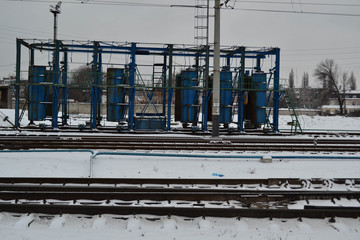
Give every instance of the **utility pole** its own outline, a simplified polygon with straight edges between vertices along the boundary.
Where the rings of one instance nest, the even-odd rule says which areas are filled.
[[[214,35],[214,63],[213,86],[213,95],[212,118],[212,137],[218,137],[219,135],[220,110],[220,11],[221,7],[220,0],[215,0],[215,12]]]
[[[57,15],[61,13],[60,12],[61,1],[60,1],[56,4],[55,8],[54,6],[50,6],[50,12],[53,13],[54,17],[54,32],[53,41],[54,49],[52,66],[53,76],[52,75],[53,80],[52,91],[53,91],[52,102],[52,127],[55,129],[59,128],[58,127],[58,94],[59,88],[56,86],[59,82],[59,78],[60,74],[59,69],[59,46],[57,42]]]
[[[61,13],[60,8],[62,2],[60,0],[56,5],[55,7],[51,5],[50,6],[50,12],[53,13],[54,17],[54,28],[53,39],[54,45],[55,45],[57,38],[57,15]]]

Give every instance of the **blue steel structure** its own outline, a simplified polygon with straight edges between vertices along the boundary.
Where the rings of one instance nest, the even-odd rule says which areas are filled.
[[[126,100],[128,83],[127,80],[128,79],[126,70],[117,68],[108,68],[107,71],[107,120],[113,122],[120,122],[125,120],[125,116],[127,108]]]
[[[266,79],[266,74],[265,74],[261,72],[255,72],[252,76],[252,89],[259,90],[254,92],[254,105],[255,113],[256,119],[255,117],[254,123],[258,125],[267,123],[266,122],[266,93],[267,84]]]
[[[179,84],[177,84],[180,89],[179,94],[180,92],[180,122],[185,125],[190,123],[194,126],[196,126],[198,122],[199,95],[200,93],[198,89],[199,82],[198,75],[198,71],[193,69],[189,69],[181,72],[180,76],[177,80]]]
[[[127,121],[127,130],[148,129],[147,125],[157,125],[159,129],[171,131],[171,119],[174,114],[172,107],[173,99],[180,97],[181,101],[181,117],[179,121],[183,123],[190,123],[194,126],[199,126],[199,130],[208,131],[208,121],[211,121],[211,99],[212,93],[211,76],[212,68],[209,63],[213,57],[213,50],[208,47],[202,47],[168,44],[122,43],[96,41],[89,42],[57,40],[55,44],[50,41],[17,39],[15,101],[15,125],[19,128],[20,99],[24,98],[20,93],[20,86],[25,85],[20,82],[21,68],[21,48],[25,47],[30,50],[29,68],[37,67],[36,51],[47,51],[53,54],[53,62],[45,68],[53,82],[47,82],[48,92],[44,93],[52,97],[51,102],[51,116],[46,116],[51,122],[52,128],[61,128],[68,125],[69,113],[69,91],[75,87],[68,81],[69,61],[69,54],[92,54],[91,71],[91,79],[85,87],[89,89],[91,100],[89,126],[93,129],[101,127],[102,113],[102,92],[107,90],[107,121]],[[280,48],[262,48],[258,49],[234,46],[221,48],[221,58],[226,62],[221,73],[220,105],[220,120],[226,128],[230,123],[235,123],[239,132],[245,131],[245,121],[249,118],[247,111],[249,100],[254,106],[252,110],[257,116],[253,123],[260,125],[267,123],[271,125],[274,132],[278,132],[278,121],[280,90]],[[163,59],[163,71],[162,83],[155,86],[141,85],[138,80],[141,76],[141,68],[146,66],[138,63],[145,56],[159,57]],[[139,104],[136,94],[142,91],[146,92],[161,93],[162,107],[153,115],[141,112],[136,112]],[[126,61],[113,63],[103,58],[110,55],[124,55]],[[112,71],[109,66],[116,66],[115,77],[110,77],[107,81],[103,80],[103,71]],[[43,113],[37,117],[33,107],[29,107],[30,115],[34,122],[43,120]],[[33,87],[42,87],[33,85],[33,79],[29,75],[29,80],[25,87],[32,91]],[[271,63],[268,72],[262,70],[263,62],[270,59]],[[148,104],[153,104],[153,94],[147,94]],[[175,84],[174,76],[180,74],[181,78],[180,83]],[[270,111],[274,119],[269,123],[269,115]],[[179,64],[179,59],[185,59],[185,62]],[[272,98],[272,106],[269,106],[269,98]],[[251,95],[255,96],[255,100],[249,99]],[[142,122],[142,117],[149,120]],[[59,117],[59,109],[63,111]],[[255,60],[256,66],[251,65]],[[156,118],[161,119],[157,123]],[[29,100],[33,100],[32,95]]]
[[[32,124],[34,120],[35,121],[40,121],[45,119],[46,115],[46,102],[48,91],[46,91],[46,85],[44,85],[46,81],[46,66],[31,66],[29,70],[29,84],[28,91],[29,113],[29,119]]]
[[[228,124],[232,122],[232,117],[233,99],[234,101],[233,96],[232,76],[232,72],[228,70],[224,70],[220,72],[220,123],[224,123],[224,126],[228,126]]]

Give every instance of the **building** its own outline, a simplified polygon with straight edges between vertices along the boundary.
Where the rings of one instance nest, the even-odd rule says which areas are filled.
[[[10,78],[5,78],[1,80],[0,81],[0,108],[7,109],[7,108],[11,108],[12,102],[12,96],[11,85],[12,81],[16,81],[14,79]]]
[[[358,90],[351,90],[346,92],[345,92],[345,102],[344,106],[345,114],[349,116],[360,116],[360,91]],[[338,101],[335,97],[331,97],[328,105],[324,105],[321,107],[322,111],[322,115],[336,115],[340,113],[340,108],[338,102]],[[344,94],[340,94],[343,96]]]

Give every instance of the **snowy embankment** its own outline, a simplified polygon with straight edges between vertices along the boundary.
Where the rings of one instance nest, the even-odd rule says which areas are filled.
[[[360,131],[360,117],[329,116],[313,116],[299,115],[298,118],[301,125],[302,129],[309,130],[330,130],[328,131],[337,130]],[[291,121],[291,117],[287,115],[279,115],[279,129],[287,130],[291,128],[287,123]],[[80,115],[78,116],[74,116],[70,118],[69,123],[73,125],[84,124],[89,120],[89,116],[84,116]],[[15,109],[0,109],[0,111],[3,115],[8,116],[9,120],[13,123],[15,122]],[[27,111],[26,111],[20,124],[24,126],[28,125],[29,121],[28,120]],[[0,113],[0,127],[11,127],[10,123],[3,121]],[[115,123],[108,122],[104,120],[102,123],[103,126],[113,126],[117,124]],[[51,125],[51,121],[46,121],[46,124]],[[102,118],[106,120],[106,117]]]
[[[51,152],[45,151],[41,152],[8,152],[0,151],[0,177],[75,177],[152,178],[310,178],[358,178],[360,174],[360,153],[340,153],[292,152],[212,152],[190,151],[132,151],[126,152],[116,151],[127,155],[95,155],[99,152]],[[329,222],[329,219],[288,219],[210,218],[189,218],[174,216],[163,216],[159,217],[142,215],[120,216],[104,215],[100,216],[60,215],[51,216],[42,214],[13,214],[0,212],[0,238],[6,240],[45,240],[50,239],[54,240],[73,239],[83,240],[114,239],[135,239],[158,240],[179,239],[196,240],[235,239],[253,239],[264,240],[281,239],[294,240],[311,239],[320,240],[324,239],[331,240],[343,239],[352,240],[360,240],[360,223],[359,219],[336,218],[336,222]],[[300,116],[300,120],[304,129],[355,130],[360,131],[360,118],[332,117],[314,117]],[[290,129],[286,123],[291,120],[289,116],[280,116],[280,129]],[[10,121],[14,120],[14,111],[1,109],[1,111],[8,116]],[[260,158],[264,156],[272,156],[272,163],[261,163]],[[73,120],[73,124],[84,123],[85,118]],[[0,126],[11,126],[5,122],[0,119]],[[25,115],[22,124],[27,125],[27,116]],[[286,158],[293,155],[300,158]],[[236,158],[224,158],[231,155]],[[176,136],[168,134],[169,138]]]
[[[239,220],[232,218],[186,218],[173,216],[169,217],[139,216],[116,216],[106,215],[89,217],[85,216],[83,217],[65,214],[60,216],[56,216],[22,215],[15,216],[7,213],[0,213],[0,225],[1,239],[6,240],[46,240],[50,239],[55,240],[73,239],[82,240],[138,239],[151,240],[194,240],[237,239],[270,240],[310,240],[336,240],[341,239],[352,240],[356,240],[360,239],[360,227],[359,220],[337,218],[336,222],[332,223],[322,219],[302,219],[302,221],[295,219],[250,219],[242,218]]]

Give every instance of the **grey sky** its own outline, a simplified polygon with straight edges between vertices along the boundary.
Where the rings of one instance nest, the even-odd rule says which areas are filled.
[[[319,62],[328,58],[333,58],[339,65],[341,69],[349,72],[354,71],[360,89],[360,33],[359,29],[360,17],[317,15],[301,13],[279,13],[229,10],[223,9],[221,19],[221,41],[223,45],[230,45],[262,47],[279,47],[281,51],[281,78],[288,78],[289,72],[293,67],[297,79],[296,86],[300,86],[300,82],[304,71],[308,72],[312,82],[314,69]],[[125,41],[194,44],[194,9],[188,8],[146,7],[138,7],[118,5],[71,4],[77,0],[69,0],[62,4],[59,19],[59,38],[69,40],[84,40]],[[49,5],[55,5],[57,1],[33,2],[0,0],[0,79],[14,73],[15,63],[15,38],[30,38],[51,39],[53,31],[53,16],[49,11]],[[271,10],[326,12],[360,14],[360,1],[356,0],[349,1],[317,0],[316,3],[323,3],[358,4],[359,6],[350,6],[307,5],[314,2],[278,0],[287,4],[247,3],[237,0],[234,8],[246,8]],[[194,5],[195,0],[174,0],[170,1],[162,0],[125,0],[131,2],[174,4],[187,4]],[[213,41],[213,32],[209,41]]]

